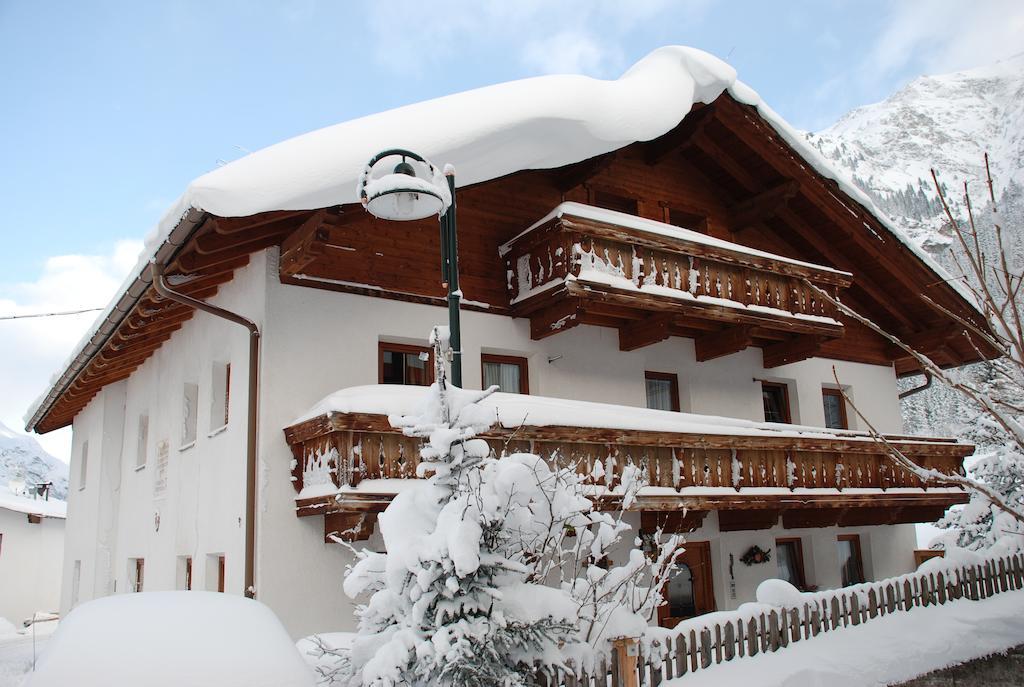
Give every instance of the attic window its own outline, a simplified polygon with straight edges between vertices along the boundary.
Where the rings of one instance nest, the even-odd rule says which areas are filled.
[[[639,215],[638,203],[636,199],[627,197],[604,191],[592,191],[592,204],[598,207],[637,216]]]
[[[702,215],[671,207],[669,207],[666,214],[668,223],[674,226],[706,234],[707,232],[707,218]]]
[[[220,362],[215,362],[212,367],[210,419],[210,431],[214,432],[227,426],[229,421],[230,382],[231,368],[230,363]]]
[[[193,383],[185,383],[183,387],[182,410],[182,422],[181,449],[189,448],[196,442],[197,426],[198,385]]]

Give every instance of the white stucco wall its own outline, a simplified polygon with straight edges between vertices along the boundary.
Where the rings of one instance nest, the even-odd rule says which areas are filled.
[[[65,529],[65,520],[60,518],[42,518],[41,522],[31,523],[25,513],[0,508],[0,616],[18,625],[37,611],[54,612],[59,609]]]
[[[79,602],[130,588],[130,559],[145,560],[144,590],[169,590],[181,586],[181,557],[192,556],[193,589],[216,589],[217,580],[216,556],[225,555],[225,590],[230,593],[243,593],[244,517],[248,333],[242,327],[198,312],[125,381],[105,387],[75,419],[68,512],[68,528],[61,609],[71,608],[75,561],[80,561]],[[261,321],[263,310],[263,276],[262,255],[253,256],[258,266],[240,269],[231,282],[221,287],[211,302]],[[224,428],[212,426],[211,408],[214,364],[231,363],[229,423]],[[185,382],[198,384],[197,428],[195,445],[182,445],[183,391]],[[146,462],[140,468],[137,463],[140,414],[149,416]],[[159,446],[166,442],[166,489],[157,490]],[[88,473],[85,489],[79,489],[81,451],[84,441],[89,441]]]

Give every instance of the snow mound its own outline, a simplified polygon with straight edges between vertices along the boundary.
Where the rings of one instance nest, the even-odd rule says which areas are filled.
[[[211,592],[151,592],[106,597],[77,606],[62,622],[26,687],[124,687],[142,685],[155,687],[314,687],[314,677],[274,613],[261,603],[241,597]]]
[[[802,606],[806,600],[805,595],[789,582],[779,579],[769,579],[760,583],[756,590],[756,599],[758,603],[766,604],[778,608],[790,608]]]

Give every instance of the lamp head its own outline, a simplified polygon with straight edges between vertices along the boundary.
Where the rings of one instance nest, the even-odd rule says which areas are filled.
[[[402,150],[389,150],[376,155],[366,166],[359,180],[359,193],[361,202],[368,212],[378,218],[403,221],[417,220],[442,214],[451,203],[447,182],[434,165],[417,154]],[[373,177],[374,168],[387,157],[401,157],[392,172]]]

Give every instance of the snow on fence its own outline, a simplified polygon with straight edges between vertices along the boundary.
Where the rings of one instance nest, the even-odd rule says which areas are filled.
[[[654,687],[671,678],[675,678],[725,662],[784,649],[794,643],[811,640],[819,635],[866,623],[889,614],[910,611],[917,607],[941,605],[960,599],[981,600],[996,594],[1024,589],[1024,552],[975,564],[942,569],[939,563],[927,570],[838,590],[801,594],[804,604],[768,610],[765,604],[749,604],[755,609],[715,613],[685,621],[675,628],[645,639],[626,638],[614,640],[610,664],[599,667],[593,675],[567,676],[557,683],[564,687]]]

